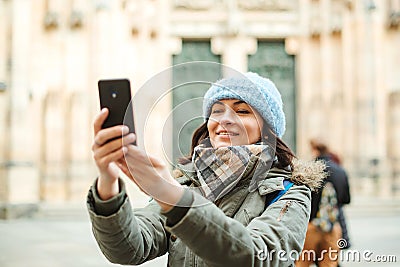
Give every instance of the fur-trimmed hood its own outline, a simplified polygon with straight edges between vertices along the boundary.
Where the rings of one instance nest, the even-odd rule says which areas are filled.
[[[303,184],[309,187],[313,191],[317,191],[322,185],[324,180],[327,176],[325,163],[322,161],[306,161],[295,159],[293,162],[294,167],[291,178],[291,181],[297,184]]]
[[[286,170],[275,168],[270,169],[266,178],[267,179],[281,176],[289,176],[292,182],[298,185],[305,185],[310,188],[311,191],[317,191],[322,185],[324,180],[327,176],[325,163],[322,161],[308,161],[295,159],[293,162],[293,169],[292,173]],[[196,181],[195,174],[192,162],[184,165],[178,165],[178,168],[173,171],[172,175],[181,183],[186,183],[190,181]]]

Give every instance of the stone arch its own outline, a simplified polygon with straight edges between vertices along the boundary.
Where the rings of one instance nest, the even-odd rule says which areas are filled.
[[[65,153],[66,149],[64,141],[65,137],[65,118],[63,96],[61,93],[51,89],[45,96],[43,100],[41,126],[41,153],[40,160],[41,164],[40,193],[40,200],[58,200],[65,199],[66,194],[65,185],[66,170],[65,161]]]
[[[388,156],[389,163],[391,167],[392,191],[396,195],[400,190],[400,149],[399,151],[400,143],[400,91],[396,91],[389,94],[388,101],[388,130],[387,148]]]

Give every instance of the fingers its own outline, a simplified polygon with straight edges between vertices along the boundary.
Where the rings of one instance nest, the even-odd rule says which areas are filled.
[[[129,134],[104,144],[102,144],[103,140],[103,139],[99,138],[100,141],[96,141],[93,145],[92,149],[94,153],[94,157],[96,160],[105,156],[111,153],[121,149],[132,143],[136,140],[136,138],[135,134],[131,133]],[[98,135],[102,134],[101,133],[100,131]],[[126,149],[125,153],[127,151],[127,147]]]
[[[109,113],[108,109],[104,108],[95,118],[94,123],[94,142],[92,146],[93,156],[95,160],[96,164],[101,171],[108,170],[109,164],[122,158],[123,159],[124,154],[127,150],[126,145],[132,143],[136,140],[136,136],[133,134],[128,134],[129,130],[128,126],[120,125],[108,128],[102,129],[102,126],[107,117]]]
[[[131,158],[138,162],[144,163],[148,165],[150,165],[154,167],[166,167],[166,163],[161,159],[158,157],[147,153],[143,150],[136,146],[132,145],[128,145],[127,147],[128,149],[126,153],[126,156]]]
[[[125,156],[130,158],[135,161],[134,162],[142,164],[151,165],[151,163],[149,159],[149,155],[145,153],[145,151],[140,149],[136,146],[132,145],[128,145],[127,147],[128,149],[125,155]]]
[[[117,165],[129,178],[131,175],[124,159],[122,158],[121,158],[117,161],[116,162]]]
[[[107,117],[108,117],[109,111],[107,108],[103,108],[99,114],[97,114],[94,120],[94,135],[96,135],[102,128],[102,126]]]
[[[166,167],[166,163],[162,160],[159,158],[149,154],[147,154],[148,159],[150,163],[152,166],[157,168],[160,167]]]
[[[122,147],[122,148],[107,154],[104,156],[100,157],[95,155],[94,157],[99,169],[107,169],[110,163],[114,162],[120,159],[124,156],[124,153],[126,153],[127,149],[126,147]]]
[[[128,150],[125,154],[125,161],[117,165],[124,171],[140,189],[144,193],[151,196],[166,210],[170,208],[181,199],[181,195],[183,194],[182,187],[177,180],[172,177],[166,164],[162,159],[152,155],[150,155],[136,146],[132,145],[127,145]]]
[[[129,130],[128,126],[119,125],[117,126],[116,126],[100,130],[95,136],[94,140],[96,145],[101,146],[105,144],[110,140],[118,138],[120,138],[125,135],[128,134]]]

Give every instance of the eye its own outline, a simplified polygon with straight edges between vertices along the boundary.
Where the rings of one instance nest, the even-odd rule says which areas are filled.
[[[250,114],[250,111],[246,109],[240,109],[236,111],[237,113],[242,114]]]
[[[211,114],[214,114],[223,113],[223,109],[213,109],[211,112]]]

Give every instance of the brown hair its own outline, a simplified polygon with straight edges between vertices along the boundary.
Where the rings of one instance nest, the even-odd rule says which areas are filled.
[[[310,140],[310,144],[311,148],[317,150],[319,155],[324,155],[328,154],[329,150],[327,145],[321,140],[317,138],[314,138]]]
[[[260,141],[263,141],[275,150],[275,155],[277,156],[278,162],[273,166],[279,168],[284,168],[290,166],[293,170],[293,164],[292,162],[295,157],[294,153],[271,129],[268,124],[264,122],[264,126],[262,130],[262,136]],[[196,129],[192,136],[192,141],[189,155],[185,157],[178,159],[178,163],[184,164],[190,162],[194,152],[194,148],[200,144],[209,137],[209,133],[207,127],[208,120],[201,125]]]
[[[342,163],[340,158],[336,153],[332,152],[326,143],[322,138],[314,138],[310,140],[310,147],[318,152],[318,156],[327,156],[334,162],[339,165],[343,164]]]

